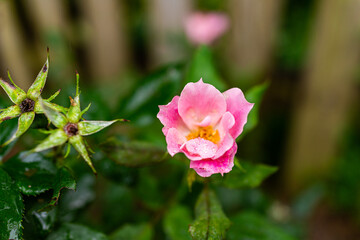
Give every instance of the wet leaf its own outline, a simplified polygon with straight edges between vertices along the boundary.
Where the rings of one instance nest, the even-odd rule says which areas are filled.
[[[107,157],[114,161],[118,164],[123,165],[129,167],[141,167],[150,165],[155,164],[161,162],[165,160],[169,157],[167,153],[163,149],[148,143],[136,142],[130,142],[126,143],[115,139],[109,139],[106,143],[102,144],[101,143],[101,147]]]
[[[21,89],[15,85],[13,84],[11,84],[5,81],[0,78],[0,85],[4,90],[12,102],[16,104],[20,104],[26,97],[26,93]]]
[[[196,220],[189,226],[189,231],[191,235],[194,240],[225,239],[226,231],[230,227],[231,223],[230,221],[223,212],[220,204],[214,192],[206,188],[201,194],[198,199],[195,208],[195,214]]]
[[[110,240],[150,240],[152,239],[153,231],[152,227],[148,224],[142,223],[144,224],[134,225],[130,225],[128,224],[122,227],[110,236]]]
[[[22,201],[22,197],[17,187],[13,182],[13,181],[10,177],[4,170],[0,168],[0,230],[0,239],[13,239],[15,240],[22,239],[22,218],[24,206]]]
[[[255,164],[245,161],[241,161],[241,165],[243,169],[239,169],[238,167],[234,167],[232,171],[225,175],[223,183],[225,187],[232,188],[254,188],[259,186],[262,182],[265,179],[272,174],[276,172],[278,168],[273,166],[269,166],[264,164]]]
[[[38,74],[35,80],[31,86],[30,87],[27,93],[27,97],[28,97],[33,100],[36,100],[40,95],[43,90],[44,86],[45,86],[46,80],[48,74],[49,66],[49,61],[47,58],[47,60]]]
[[[75,190],[76,186],[76,182],[74,178],[67,168],[63,167],[59,169],[58,169],[55,177],[55,181],[53,183],[53,196],[51,201],[49,204],[49,206],[53,206],[57,204],[58,200],[59,199],[61,190],[65,188]]]
[[[103,233],[95,231],[85,226],[84,226],[77,224],[69,223],[65,223],[56,231],[50,234],[46,239],[47,240],[78,240],[82,239],[97,240],[108,240],[108,239]]]
[[[14,180],[16,184],[22,193],[26,195],[37,195],[50,189],[53,187],[53,184],[57,170],[51,159],[45,158],[42,154],[36,153],[23,152],[11,158],[3,164],[3,167]]]
[[[206,46],[200,46],[196,51],[190,64],[186,76],[186,83],[199,81],[201,77],[205,83],[213,84],[218,90],[222,91],[226,90],[226,85],[221,78],[218,73],[213,63],[211,50]]]
[[[263,216],[257,213],[249,211],[246,211],[236,215],[235,217],[231,218],[233,224],[229,230],[227,236],[227,240],[276,240],[295,240],[295,238],[291,236],[273,223],[268,220]]]
[[[168,237],[168,239],[175,240],[191,240],[191,237],[188,231],[190,221],[191,222],[192,221],[191,214],[190,210],[186,207],[182,206],[176,206],[172,208],[165,214],[163,222],[163,227],[165,232]]]

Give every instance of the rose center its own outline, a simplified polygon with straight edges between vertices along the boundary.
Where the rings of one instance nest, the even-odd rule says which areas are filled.
[[[194,139],[199,137],[212,142],[216,144],[220,141],[220,138],[219,131],[212,128],[212,126],[209,126],[205,127],[200,127],[196,130],[193,131],[188,134],[187,139],[188,140]]]
[[[69,137],[74,136],[78,134],[78,128],[77,124],[73,123],[69,123],[65,125],[64,130],[65,132]]]
[[[20,109],[22,113],[30,112],[34,111],[35,103],[33,100],[27,98],[21,102],[20,105]]]

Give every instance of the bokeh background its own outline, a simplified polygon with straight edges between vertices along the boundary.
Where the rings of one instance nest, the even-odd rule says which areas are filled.
[[[0,76],[6,80],[9,69],[15,82],[25,89],[29,87],[46,58],[46,48],[50,47],[50,70],[45,95],[59,88],[63,89],[58,101],[65,103],[75,81],[75,70],[80,73],[83,96],[89,102],[94,101],[91,116],[108,120],[115,116],[133,120],[135,127],[127,125],[116,128],[113,132],[142,140],[150,140],[164,146],[163,136],[150,138],[152,132],[142,135],[136,127],[147,128],[157,121],[154,115],[134,119],[125,99],[144,84],[147,75],[166,65],[172,64],[182,66],[188,63],[196,47],[189,43],[184,33],[184,21],[193,11],[221,11],[230,16],[230,30],[212,46],[213,60],[222,78],[229,87],[239,87],[244,90],[268,80],[270,84],[260,107],[260,118],[258,127],[239,143],[239,157],[278,166],[280,170],[263,185],[264,192],[277,202],[273,210],[279,221],[287,222],[290,211],[300,220],[307,239],[360,239],[360,83],[360,0],[304,0],[300,1],[292,0],[147,0],[80,0],[76,1],[44,0],[0,0]],[[161,127],[158,122],[154,131],[159,131]],[[2,91],[0,97],[6,97]]]

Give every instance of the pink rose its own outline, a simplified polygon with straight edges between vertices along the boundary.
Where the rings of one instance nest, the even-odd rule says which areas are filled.
[[[191,160],[190,165],[201,177],[208,177],[216,173],[226,173],[230,171],[234,165],[234,157],[237,150],[237,145],[235,140],[241,133],[247,121],[247,117],[254,104],[248,102],[239,88],[233,88],[221,93],[214,86],[204,83],[201,78],[199,82],[193,83],[188,83],[182,91],[180,96],[175,96],[169,104],[159,106],[160,110],[157,116],[164,126],[162,130],[166,138],[168,152],[172,156],[179,152],[183,153]]]
[[[205,13],[197,12],[187,17],[185,24],[185,32],[190,41],[195,44],[203,44],[208,45],[215,41],[218,38],[225,33],[229,26],[229,21],[228,17],[224,14],[218,13]]]

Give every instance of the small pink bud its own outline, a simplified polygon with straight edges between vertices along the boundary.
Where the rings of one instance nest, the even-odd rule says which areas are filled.
[[[189,16],[187,18],[185,22],[185,32],[189,40],[194,44],[202,44],[209,45],[225,33],[229,26],[229,19],[227,15],[220,13],[213,12],[209,13],[196,12]]]

